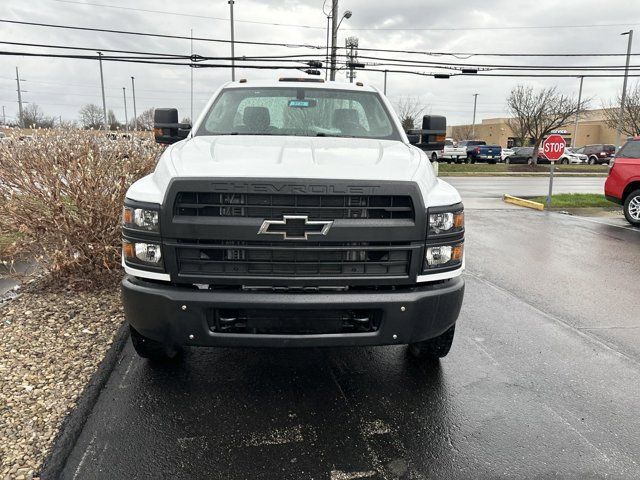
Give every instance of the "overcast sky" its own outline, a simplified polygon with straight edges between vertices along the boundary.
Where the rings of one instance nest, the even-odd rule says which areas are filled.
[[[344,45],[345,36],[357,35],[361,47],[450,52],[495,53],[622,53],[626,52],[627,38],[618,34],[640,24],[640,6],[637,0],[597,1],[589,0],[539,1],[473,0],[406,0],[402,2],[386,2],[370,0],[340,0],[340,12],[349,9],[354,13],[340,28],[339,45]],[[3,0],[1,18],[5,19],[189,36],[191,28],[195,36],[229,39],[229,6],[226,0],[184,0],[180,2],[153,0]],[[39,104],[45,112],[68,120],[77,118],[80,107],[87,103],[101,104],[98,62],[87,60],[16,57],[0,56],[0,105],[6,106],[7,115],[13,117],[17,111],[15,67],[19,67],[24,89],[23,101]],[[505,98],[513,86],[523,82],[537,87],[556,86],[565,93],[577,94],[578,78],[482,78],[467,76],[443,80],[403,74],[389,74],[387,92],[394,103],[402,96],[419,97],[431,113],[447,115],[450,124],[471,123],[473,94],[479,93],[477,119],[504,116]],[[326,45],[326,17],[323,13],[323,0],[294,0],[276,1],[235,0],[236,40],[296,43]],[[124,119],[122,87],[127,87],[129,117],[132,113],[130,76],[136,77],[137,113],[150,107],[178,107],[181,117],[190,115],[190,68],[184,67],[104,62],[107,109],[113,109],[119,119]],[[7,41],[184,54],[189,52],[189,41],[56,29],[0,23],[0,41]],[[582,65],[623,65],[624,57],[574,58],[569,59],[472,57],[466,60],[449,57],[424,57],[424,59],[495,64]],[[230,69],[199,69],[194,72],[194,112],[199,112],[213,90],[231,77]],[[592,105],[597,108],[622,88],[622,78],[604,79],[586,79],[584,85],[584,96],[593,98]],[[236,55],[323,53],[303,49],[236,45]],[[279,71],[238,69],[235,78],[261,79],[298,74],[297,70]],[[195,41],[194,53],[211,56],[230,55],[230,45]],[[358,71],[358,80],[383,88],[383,73]],[[0,44],[2,51],[37,51],[33,48]],[[174,12],[168,14],[113,8],[107,6]],[[562,26],[558,28],[508,28],[508,27]],[[303,25],[308,27],[273,25],[251,22]],[[337,80],[346,82],[345,73],[340,71]],[[633,52],[640,52],[639,34]],[[421,66],[420,71],[434,71]]]

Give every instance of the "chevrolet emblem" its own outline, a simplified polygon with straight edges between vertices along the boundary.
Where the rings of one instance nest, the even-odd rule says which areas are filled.
[[[263,234],[282,235],[285,240],[307,240],[309,235],[326,235],[334,221],[309,221],[308,216],[304,215],[284,215],[282,220],[264,220],[258,232],[259,235]]]

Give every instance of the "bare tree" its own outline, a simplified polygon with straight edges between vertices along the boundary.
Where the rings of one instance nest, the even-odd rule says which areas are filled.
[[[104,125],[104,121],[102,108],[94,104],[86,104],[81,108],[79,112],[81,125],[86,129],[102,129]]]
[[[514,134],[522,135],[525,130],[534,141],[534,151],[532,155],[532,164],[536,164],[540,145],[543,139],[553,131],[565,125],[570,119],[583,112],[589,103],[588,99],[583,100],[579,103],[575,98],[558,93],[556,87],[546,88],[536,92],[532,87],[520,85],[512,89],[507,101],[507,108],[516,127]]]
[[[136,120],[138,130],[142,130],[149,131],[153,129],[154,119],[154,108],[149,108],[141,113]]]
[[[26,128],[52,128],[55,121],[53,117],[47,117],[39,106],[32,102],[23,109],[21,120],[21,125]]]
[[[640,82],[636,82],[636,84],[627,91],[622,119],[622,127],[621,132],[628,136],[634,136],[640,134]],[[617,130],[619,122],[619,113],[621,101],[621,93],[619,93],[615,99],[607,104],[603,104],[603,111],[606,125],[612,129]]]
[[[474,129],[472,125],[462,125],[458,126],[452,126],[452,134],[455,141],[467,140],[471,140],[475,139]]]
[[[419,98],[413,97],[401,97],[396,104],[396,111],[401,121],[402,127],[406,131],[416,128],[416,125],[420,125],[419,119],[426,109],[426,106],[420,102]]]

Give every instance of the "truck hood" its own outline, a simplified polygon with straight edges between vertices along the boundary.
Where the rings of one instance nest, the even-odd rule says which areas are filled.
[[[198,136],[176,144],[167,153],[176,175],[180,177],[236,177],[281,178],[319,178],[410,181],[423,161],[429,162],[418,151],[400,141],[365,139],[318,137],[261,136]]]

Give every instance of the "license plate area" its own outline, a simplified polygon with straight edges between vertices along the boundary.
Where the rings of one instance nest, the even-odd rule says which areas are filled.
[[[368,333],[377,331],[380,327],[381,312],[376,310],[364,309],[318,310],[285,309],[214,309],[209,316],[209,327],[212,332],[222,334],[273,335],[302,335]]]

